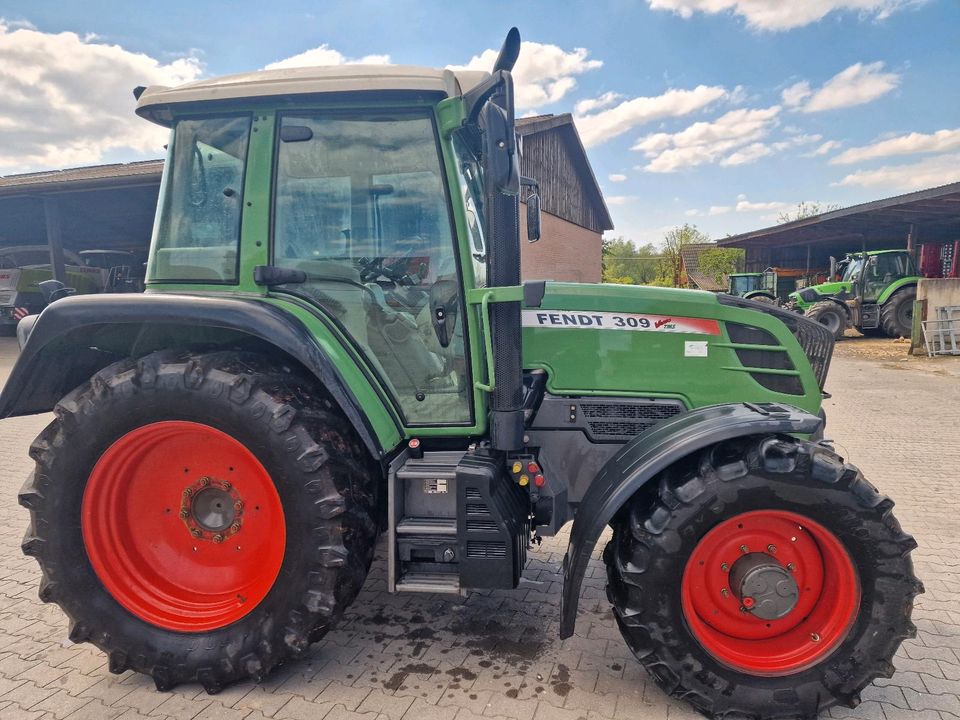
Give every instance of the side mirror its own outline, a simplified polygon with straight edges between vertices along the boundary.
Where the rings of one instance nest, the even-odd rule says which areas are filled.
[[[507,111],[491,100],[487,100],[480,111],[478,121],[483,136],[483,159],[484,177],[487,184],[486,194],[490,195],[493,191],[508,195],[517,195],[519,191],[519,165],[514,130]]]
[[[528,242],[532,243],[538,241],[541,237],[541,199],[539,193],[539,186],[536,180],[522,176],[519,181],[522,186],[530,188],[530,193],[525,200],[526,206],[526,226]]]
[[[830,261],[829,270],[829,275],[832,280],[836,278],[837,272],[837,260],[834,256],[830,256],[829,261]]]

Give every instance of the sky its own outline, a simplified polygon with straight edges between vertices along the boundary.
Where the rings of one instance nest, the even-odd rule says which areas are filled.
[[[174,83],[273,66],[357,62],[489,68],[510,25],[518,26],[524,41],[515,73],[519,114],[572,113],[617,227],[607,236],[658,244],[669,228],[688,222],[715,238],[768,226],[800,202],[845,206],[960,180],[960,0],[622,0],[455,3],[430,0],[276,2],[171,0],[161,3],[73,2],[0,0],[0,175],[162,157],[166,133],[133,115],[133,86]]]

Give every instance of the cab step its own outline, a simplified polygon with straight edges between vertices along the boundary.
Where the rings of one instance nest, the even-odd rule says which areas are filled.
[[[396,583],[396,591],[450,594],[460,594],[459,580],[457,574],[423,573],[404,573]]]

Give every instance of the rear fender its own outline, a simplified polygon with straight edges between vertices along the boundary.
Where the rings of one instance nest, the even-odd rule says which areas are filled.
[[[566,638],[573,635],[581,586],[591,555],[600,536],[620,508],[640,489],[665,469],[685,457],[718,442],[751,435],[772,433],[813,434],[821,427],[822,419],[791,406],[784,405],[743,403],[709,406],[681,414],[658,424],[625,445],[603,468],[589,486],[577,510],[563,564],[564,582],[562,594],[560,636]]]
[[[317,338],[292,314],[264,301],[232,297],[159,294],[93,295],[68,297],[49,305],[25,332],[30,331],[19,357],[0,396],[0,418],[51,411],[62,397],[114,361],[168,347],[191,347],[209,349],[240,344],[275,354],[286,362],[297,363],[316,377],[339,405],[372,455],[379,459],[400,441],[400,430],[383,403],[370,401],[376,392],[359,377],[348,378],[337,367],[351,365],[349,357],[334,358],[318,344]]]
[[[917,284],[917,278],[913,277],[909,277],[907,278],[902,278],[894,282],[887,286],[877,299],[877,304],[882,305],[886,303],[895,293],[907,287],[911,287],[916,288]]]

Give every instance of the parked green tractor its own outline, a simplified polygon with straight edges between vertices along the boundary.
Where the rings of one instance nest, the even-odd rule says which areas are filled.
[[[728,277],[728,294],[762,302],[777,303],[777,272],[771,268],[761,273],[755,272],[731,273]]]
[[[161,690],[196,681],[212,693],[235,681],[260,678],[301,655],[341,617],[363,585],[380,531],[385,534],[388,591],[438,594],[518,586],[530,543],[573,522],[563,572],[560,637],[573,636],[582,581],[604,530],[613,528],[603,554],[613,615],[629,647],[665,691],[710,717],[805,718],[839,703],[853,707],[867,683],[894,673],[893,658],[903,639],[913,635],[912,598],[922,590],[909,557],[915,543],[890,512],[893,504],[822,440],[821,396],[833,348],[831,333],[793,313],[728,295],[649,287],[520,281],[520,196],[537,185],[520,176],[511,73],[521,42],[512,30],[491,73],[383,66],[283,69],[136,91],[138,114],[172,130],[144,295],[66,297],[24,323],[25,346],[0,399],[0,417],[54,411],[53,420],[30,447],[37,469],[18,497],[32,517],[22,548],[42,566],[41,601],[57,603],[70,618],[70,640],[93,643],[107,653],[111,672],[147,672]],[[538,201],[529,195],[527,229],[537,237]]]
[[[808,287],[790,294],[789,299],[794,309],[827,328],[836,338],[840,339],[849,326],[866,333],[879,330],[889,337],[911,337],[913,308],[919,276],[913,256],[905,250],[885,250],[850,254],[841,263],[840,272],[831,272],[831,277],[840,279]]]

